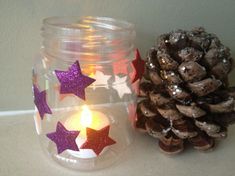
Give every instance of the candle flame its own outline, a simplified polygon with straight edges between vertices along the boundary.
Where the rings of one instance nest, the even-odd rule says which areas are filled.
[[[88,106],[85,105],[81,108],[83,109],[81,115],[80,122],[83,127],[89,127],[92,123],[92,113],[88,107]]]
[[[89,77],[94,78],[95,78],[95,74],[94,73],[90,73],[89,76]]]

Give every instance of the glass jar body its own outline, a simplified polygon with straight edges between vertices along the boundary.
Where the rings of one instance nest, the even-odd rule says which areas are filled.
[[[135,118],[136,98],[132,81],[134,70],[131,62],[134,57],[133,54],[135,33],[131,24],[123,21],[100,17],[66,18],[53,17],[44,20],[42,31],[43,43],[40,56],[35,59],[33,70],[33,81],[35,105],[35,113],[34,117],[37,133],[39,137],[42,148],[48,156],[61,165],[69,168],[81,170],[91,170],[105,167],[116,161],[123,152],[129,145],[133,139],[132,128],[133,121]],[[58,76],[57,72],[68,72],[74,64],[80,70],[82,75],[86,76],[95,80],[92,84],[84,88],[84,99],[72,93],[62,91],[62,84]],[[50,138],[50,134],[57,132],[59,123],[69,132],[76,131],[79,133],[72,143],[76,145],[76,149],[69,147],[61,152],[57,151],[60,144]],[[88,140],[89,133],[88,129],[92,129],[97,140],[94,144],[103,145],[97,153],[97,146],[82,148]],[[44,109],[44,115],[41,114],[35,93],[35,87],[41,92],[45,91]],[[84,107],[89,110],[91,118],[89,124],[82,124],[81,117],[84,112]],[[107,133],[105,138],[97,134],[105,128]],[[108,137],[112,142],[104,145]],[[65,136],[60,135],[55,139],[59,140]],[[98,140],[99,136],[103,139]],[[82,80],[79,84],[83,84]]]

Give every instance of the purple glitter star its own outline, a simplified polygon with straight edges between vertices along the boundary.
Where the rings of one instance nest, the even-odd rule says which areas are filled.
[[[50,114],[52,114],[51,110],[46,101],[46,90],[40,92],[39,88],[34,84],[33,86],[34,98],[34,102],[39,112],[41,119],[43,120],[44,115],[45,113]]]
[[[80,132],[81,131],[69,131],[64,127],[62,123],[58,122],[57,123],[56,131],[51,133],[48,133],[46,136],[56,144],[57,148],[57,153],[59,154],[68,149],[75,151],[79,151],[79,149],[75,141]]]
[[[69,69],[68,71],[63,71],[55,70],[55,73],[58,79],[61,84],[60,89],[60,93],[63,94],[70,94],[70,93],[74,94],[84,100],[85,100],[85,88],[87,87],[95,81],[95,79],[89,77],[82,74],[80,66],[78,61],[76,61]]]

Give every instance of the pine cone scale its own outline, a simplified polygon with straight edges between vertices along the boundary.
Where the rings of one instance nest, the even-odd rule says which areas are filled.
[[[190,88],[192,92],[199,96],[203,96],[207,95],[212,92],[213,92],[219,88],[222,84],[223,83],[219,80],[214,79],[210,78],[206,78],[208,79],[204,79],[204,80],[192,83],[188,83],[188,87]]]
[[[177,109],[185,116],[193,118],[198,118],[203,116],[206,115],[206,112],[202,109],[201,108],[196,106],[196,105],[187,106],[178,104],[176,104]]]
[[[191,82],[198,81],[205,77],[206,75],[206,71],[205,67],[204,67],[200,65],[196,62],[190,61],[186,62],[184,62],[179,66],[178,70],[181,76],[184,80],[184,81]]]

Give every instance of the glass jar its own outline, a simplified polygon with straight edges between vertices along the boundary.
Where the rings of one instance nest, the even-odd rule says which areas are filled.
[[[80,18],[74,17],[52,17],[44,20],[42,30],[43,43],[40,56],[35,59],[33,70],[33,87],[35,107],[35,113],[34,117],[37,133],[39,137],[42,148],[48,156],[61,165],[69,168],[81,170],[92,170],[105,167],[116,161],[133,140],[132,124],[135,118],[136,98],[134,91],[135,87],[131,83],[134,72],[134,69],[131,63],[134,58],[134,46],[135,32],[132,24],[126,22],[104,17],[89,17]]]

